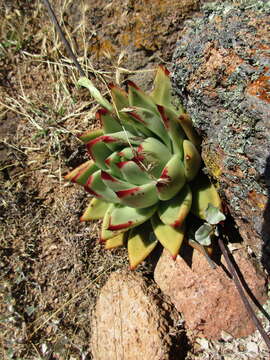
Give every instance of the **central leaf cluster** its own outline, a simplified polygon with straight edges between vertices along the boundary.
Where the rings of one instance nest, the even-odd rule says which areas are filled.
[[[192,121],[182,108],[178,109],[172,104],[171,84],[168,70],[161,66],[157,69],[153,93],[146,94],[132,82],[128,82],[128,93],[114,85],[110,85],[112,104],[105,100],[89,79],[82,78],[79,83],[88,88],[91,93],[103,107],[97,111],[96,118],[102,123],[102,129],[86,132],[79,137],[86,145],[91,159],[67,175],[66,179],[84,186],[85,190],[95,196],[82,217],[82,221],[103,218],[101,238],[107,248],[112,248],[123,244],[128,230],[128,247],[131,264],[133,268],[146,257],[159,241],[176,257],[183,240],[185,229],[185,220],[191,209],[200,218],[205,218],[205,210],[209,203],[220,206],[218,195],[209,182],[203,190],[201,186],[205,180],[199,181],[194,180],[200,170],[201,162],[198,137],[192,126]],[[207,202],[198,200],[207,190]],[[144,239],[147,229],[156,235]]]

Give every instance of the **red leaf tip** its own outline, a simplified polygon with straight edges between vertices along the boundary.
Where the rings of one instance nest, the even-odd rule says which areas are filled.
[[[128,83],[127,81],[128,86],[135,88],[136,90],[140,90],[140,89],[134,82],[129,80]]]
[[[110,112],[108,110],[104,108],[99,108],[101,109],[98,109],[95,115],[96,120],[102,121],[100,120],[102,120],[102,116],[104,116]]]
[[[165,74],[165,75],[170,76],[170,72],[165,66],[160,64],[159,67],[160,68],[162,69]]]

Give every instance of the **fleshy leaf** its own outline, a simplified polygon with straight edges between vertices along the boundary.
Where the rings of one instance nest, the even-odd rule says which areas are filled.
[[[149,183],[134,187],[134,186],[128,189],[119,191],[116,192],[117,197],[120,199],[120,203],[131,207],[140,209],[147,208],[153,205],[158,203],[158,201],[159,201],[155,182],[150,182],[152,183]]]
[[[154,249],[158,242],[156,238],[151,230],[151,225],[148,223],[131,230],[128,241],[128,252],[130,264],[131,269],[134,270]]]
[[[115,192],[125,190],[127,190],[133,187],[134,187],[134,185],[128,182],[122,180],[112,175],[113,174],[109,171],[102,171],[101,174],[101,178],[104,184],[109,188]]]
[[[194,129],[192,120],[188,114],[181,114],[177,119],[184,131],[188,139],[198,148],[200,147],[201,141],[201,140],[195,129]]]
[[[137,146],[135,145],[139,146],[143,139],[140,137],[136,136],[128,131],[121,131],[116,133],[108,134],[105,136],[103,136],[103,140],[111,150],[115,150],[120,148],[124,146]]]
[[[106,171],[107,167],[105,163],[105,159],[111,154],[111,151],[105,143],[104,140],[104,136],[101,136],[87,143],[87,148],[89,153],[91,157],[95,162],[99,168],[100,168]]]
[[[201,157],[198,151],[195,146],[192,142],[188,140],[184,140],[183,142],[184,158],[185,174],[187,181],[191,181],[194,179],[198,172],[200,168],[201,164]]]
[[[81,77],[78,81],[78,83],[79,85],[87,88],[90,92],[92,96],[101,106],[110,111],[114,110],[113,109],[112,105],[107,101],[105,97],[102,96],[100,92],[95,86],[93,82],[89,79],[85,77]]]
[[[118,113],[124,127],[126,127],[127,130],[130,129],[129,131],[136,134],[140,134],[144,137],[149,137],[153,136],[153,133],[146,127],[144,123],[137,121],[132,115],[131,117],[130,111],[133,109],[128,107],[129,108],[124,108]]]
[[[121,233],[112,238],[108,239],[105,243],[105,249],[111,249],[119,247],[124,245],[127,233]]]
[[[95,198],[93,198],[83,214],[80,219],[82,221],[87,221],[92,220],[103,219],[105,214],[107,210],[110,205],[110,203],[102,201],[102,200]]]
[[[169,78],[170,73],[163,65],[159,65],[157,69],[157,70],[154,82],[154,88],[151,94],[150,94],[156,104],[168,106],[168,107],[171,106],[171,83],[170,76]]]
[[[117,165],[118,162],[122,160],[121,159],[117,151],[113,153],[110,156],[105,159],[105,162],[107,166],[110,170],[110,173],[114,176],[119,178],[120,177],[121,179],[122,175],[121,172],[118,166]]]
[[[104,130],[105,134],[119,132],[123,130],[121,125],[119,121],[106,109],[102,108],[103,109],[99,109],[96,113],[96,119],[98,120],[102,123],[102,127]]]
[[[107,228],[107,230],[124,232],[128,229],[135,227],[147,221],[156,211],[157,205],[155,205],[148,208],[140,209],[133,208],[126,206],[114,206],[111,212],[111,214]]]
[[[177,227],[182,226],[190,210],[192,202],[192,193],[189,186],[186,184],[182,190],[176,196],[171,199],[167,201],[162,201],[159,206],[158,211],[159,216],[162,222],[173,227]]]
[[[160,243],[168,250],[174,259],[175,259],[177,255],[179,252],[181,246],[184,239],[185,232],[184,230],[184,226],[183,224],[181,228],[175,228],[165,224],[158,218],[157,214],[155,214],[151,219],[152,226],[155,234]]]
[[[115,206],[114,204],[110,204],[105,214],[103,219],[100,237],[100,241],[103,242],[104,242],[112,238],[113,238],[121,233],[125,232],[127,230],[119,231],[114,231],[108,230],[108,228],[112,212],[115,208]]]
[[[144,108],[152,111],[158,114],[157,108],[155,103],[152,98],[141,89],[135,84],[131,81],[128,81],[128,89],[129,105],[132,106]]]
[[[129,147],[125,147],[118,152],[118,155],[121,157],[121,161],[131,160],[135,155],[137,152],[137,147],[133,147],[127,146]]]
[[[180,154],[174,154],[165,166],[157,183],[158,196],[160,200],[169,200],[179,192],[186,182],[184,165],[182,163]]]
[[[152,133],[159,137],[159,139],[165,143],[166,145],[170,147],[170,138],[166,129],[163,122],[162,121],[160,115],[155,112],[152,111],[144,108],[136,107],[129,107],[131,108],[123,109],[123,110],[137,122],[141,124],[148,129],[152,131]]]
[[[206,223],[205,223],[199,227],[199,228],[195,233],[195,240],[200,244],[204,246],[209,246],[211,243],[211,237],[213,233],[213,228],[210,224]]]
[[[181,155],[181,161],[183,158],[183,140],[185,139],[185,135],[183,131],[179,125],[177,121],[177,114],[170,108],[164,106],[158,105],[157,107],[163,122],[166,128],[171,139],[173,148],[173,152]]]
[[[86,191],[93,195],[95,197],[108,202],[118,203],[119,202],[118,198],[114,192],[102,181],[101,174],[101,170],[96,171],[96,172],[89,176],[87,181],[84,187]]]
[[[123,108],[128,106],[129,104],[128,95],[124,90],[117,86],[113,84],[109,84],[109,87],[111,91],[111,95],[113,100],[113,104],[114,104],[118,112]]]
[[[94,129],[96,130],[91,130],[83,133],[79,135],[78,134],[78,139],[82,141],[82,142],[86,144],[87,143],[90,141],[95,139],[103,135],[104,133],[103,129]]]
[[[226,218],[224,214],[217,208],[215,207],[211,204],[209,204],[207,209],[206,210],[206,220],[209,224],[214,225],[215,225],[225,220]]]
[[[191,210],[195,215],[204,220],[206,220],[206,210],[210,204],[216,208],[221,209],[221,201],[218,193],[215,187],[211,183],[207,177],[203,174],[199,174],[196,178],[191,184],[192,191],[193,195],[193,198]]]
[[[118,169],[120,169],[122,175],[126,181],[134,184],[135,185],[142,185],[147,183],[151,181],[151,180],[146,171],[145,171],[138,165],[133,161],[129,161],[125,161],[119,162],[117,164]]]
[[[158,178],[160,176],[163,169],[172,156],[171,153],[165,145],[160,141],[151,137],[144,140],[138,148],[138,154],[147,168],[149,173]]]
[[[94,173],[94,172],[98,170],[98,168],[95,164],[93,160],[89,160],[76,168],[66,175],[64,176],[65,180],[71,181],[71,182],[80,184],[81,185],[85,185],[90,175]]]

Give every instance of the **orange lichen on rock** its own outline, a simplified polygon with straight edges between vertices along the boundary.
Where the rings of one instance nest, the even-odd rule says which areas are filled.
[[[202,157],[207,167],[210,171],[212,175],[215,179],[218,179],[223,172],[223,168],[221,164],[222,162],[222,158],[224,155],[221,149],[218,150],[220,151],[210,151],[212,150],[208,147],[205,147],[203,150]]]
[[[91,54],[99,58],[105,51],[111,53],[117,57],[122,50],[127,48],[144,49],[150,51],[154,51],[173,46],[177,40],[178,32],[173,30],[179,28],[179,24],[193,11],[198,9],[199,4],[199,0],[184,0],[180,1],[162,0],[147,0],[129,1],[125,2],[117,0],[113,1],[113,6],[109,6],[101,0],[95,0],[95,5],[99,10],[102,21],[102,28],[98,27],[92,18],[89,12],[89,21],[98,36],[91,37],[91,42],[95,41],[91,48]],[[107,45],[107,38],[111,39],[111,45]]]
[[[252,206],[257,207],[261,209],[265,209],[267,203],[267,199],[265,195],[259,193],[253,190],[249,192],[248,197],[252,205]]]
[[[270,76],[266,75],[262,75],[258,77],[258,79],[253,82],[250,83],[247,88],[247,93],[250,95],[258,97],[259,99],[267,102],[270,103]],[[270,69],[266,68],[264,69],[267,71]]]

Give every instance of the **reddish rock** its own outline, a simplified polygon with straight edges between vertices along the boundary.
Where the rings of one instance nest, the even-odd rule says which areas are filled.
[[[175,262],[165,250],[164,251],[155,269],[155,280],[163,292],[168,295],[178,311],[182,314],[185,320],[187,328],[193,330],[195,336],[200,336],[215,339],[220,338],[221,332],[223,330],[235,337],[244,337],[249,335],[255,330],[254,326],[247,313],[235,287],[233,280],[229,278],[223,268],[218,265],[216,269],[212,269],[204,256],[194,250],[193,254],[191,268],[184,259],[178,256]],[[265,292],[265,279],[256,273],[255,269],[242,250],[238,250],[234,252],[234,257],[250,289],[257,299],[261,302],[265,301],[266,297]],[[226,267],[224,258],[221,263]]]
[[[101,291],[94,314],[92,316],[92,327],[91,348],[94,360],[139,360],[143,359],[152,360],[164,360],[169,359],[169,352],[171,345],[171,340],[169,336],[170,329],[169,320],[173,313],[168,303],[163,301],[160,295],[156,296],[157,288],[153,285],[149,288],[142,276],[138,274],[129,272],[115,272],[110,277]]]

